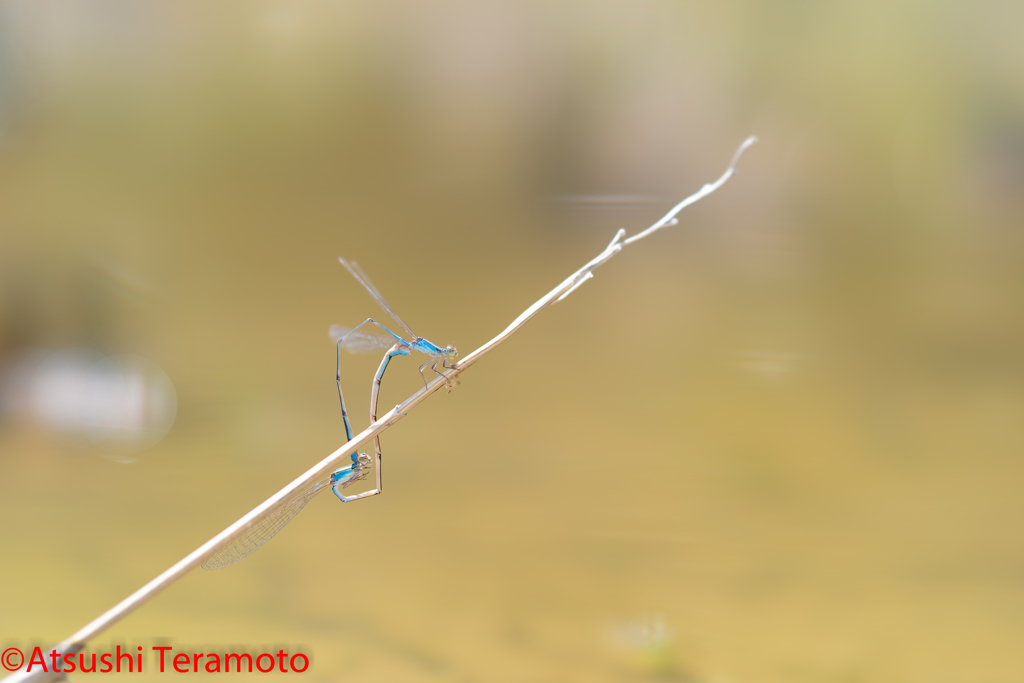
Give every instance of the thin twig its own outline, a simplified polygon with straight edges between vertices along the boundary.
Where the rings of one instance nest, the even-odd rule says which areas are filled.
[[[398,405],[349,441],[234,523],[58,646],[63,652],[74,652],[83,648],[86,642],[106,629],[238,537],[278,505],[336,469],[341,461],[399,421],[413,409],[497,347],[546,307],[563,299],[593,276],[593,271],[622,250],[624,246],[634,243],[677,221],[675,217],[681,210],[717,190],[735,173],[735,167],[742,153],[757,140],[751,136],[741,144],[724,174],[715,182],[704,185],[701,190],[683,200],[658,221],[642,232],[623,240],[626,230],[620,229],[604,250],[517,317],[506,329],[458,362],[443,376],[437,378]],[[16,681],[16,675],[4,681]]]

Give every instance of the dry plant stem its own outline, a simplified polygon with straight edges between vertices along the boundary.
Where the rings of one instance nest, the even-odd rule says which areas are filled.
[[[624,240],[625,230],[620,229],[603,251],[522,313],[501,333],[465,357],[443,376],[439,377],[398,405],[352,439],[231,525],[107,612],[80,630],[60,645],[68,651],[80,650],[85,643],[122,618],[246,531],[252,525],[282,502],[329,474],[351,453],[366,444],[407,415],[411,410],[443,387],[451,385],[452,380],[501,344],[544,308],[564,298],[592,276],[594,270],[618,253],[626,246],[646,237],[666,226],[676,223],[675,216],[684,208],[717,190],[735,173],[735,166],[743,152],[757,140],[750,136],[738,149],[725,173],[717,180],[681,202],[656,223],[637,235]]]

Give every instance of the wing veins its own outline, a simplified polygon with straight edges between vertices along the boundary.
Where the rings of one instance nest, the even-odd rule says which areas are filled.
[[[385,301],[379,292],[372,284],[367,276],[361,270],[355,262],[349,262],[339,256],[339,261],[350,273],[370,294],[384,311],[410,335],[411,339],[415,339],[417,335],[410,328]]]
[[[395,344],[395,338],[361,331],[353,331],[349,328],[336,325],[332,325],[328,333],[331,339],[336,343],[340,342],[341,347],[351,353],[371,353],[388,348]]]

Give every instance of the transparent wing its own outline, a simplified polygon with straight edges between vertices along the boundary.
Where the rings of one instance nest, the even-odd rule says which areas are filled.
[[[222,569],[243,560],[262,546],[281,530],[318,493],[329,486],[329,480],[325,479],[316,483],[283,503],[253,525],[240,536],[202,563],[202,568],[210,571]]]
[[[394,338],[358,330],[353,332],[348,328],[336,325],[332,325],[329,330],[329,335],[336,344],[341,338],[341,347],[350,353],[366,354],[389,348],[397,342]]]
[[[417,336],[411,329],[394,311],[386,302],[378,291],[372,284],[355,262],[349,262],[339,256],[339,261],[359,283],[363,285],[383,310],[413,338]]]

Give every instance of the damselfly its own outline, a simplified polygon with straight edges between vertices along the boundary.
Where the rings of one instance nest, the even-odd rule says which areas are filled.
[[[418,368],[425,385],[429,382],[423,372],[428,366],[437,374],[445,376],[437,367],[440,362],[443,369],[452,368],[448,361],[457,356],[457,349],[452,344],[443,348],[416,334],[411,329],[386,302],[355,262],[349,262],[339,256],[339,261],[368,292],[385,312],[409,335],[410,339],[406,340],[372,318],[368,318],[354,328],[332,326],[329,333],[337,341],[340,368],[340,348],[353,353],[368,353],[396,346],[392,355],[408,355],[413,349],[427,355],[430,359]],[[371,323],[384,331],[388,337],[359,330],[364,326]]]
[[[420,367],[421,375],[426,383],[423,371],[428,365],[439,374],[436,366],[439,361],[444,368],[448,368],[447,360],[455,356],[457,352],[454,346],[442,348],[414,334],[386,303],[356,264],[338,259],[369,292],[383,309],[412,337],[412,341],[401,338],[372,319],[368,319],[352,330],[332,326],[330,332],[337,345],[337,362],[336,381],[347,440],[351,441],[353,436],[344,401],[340,378],[340,351],[342,347],[351,352],[368,353],[388,348],[374,377],[371,389],[370,422],[375,423],[381,380],[391,359],[398,355],[408,356],[413,348],[430,356],[432,360]],[[366,453],[353,452],[350,456],[351,463],[287,499],[250,527],[240,536],[202,563],[203,568],[209,570],[222,569],[246,558],[269,540],[300,512],[312,498],[326,488],[330,488],[340,500],[348,502],[379,494],[382,490],[381,460],[382,456],[379,437],[374,437],[376,488],[350,497],[340,491],[367,477],[371,459]],[[357,329],[370,322],[385,330],[392,338],[361,331]]]

